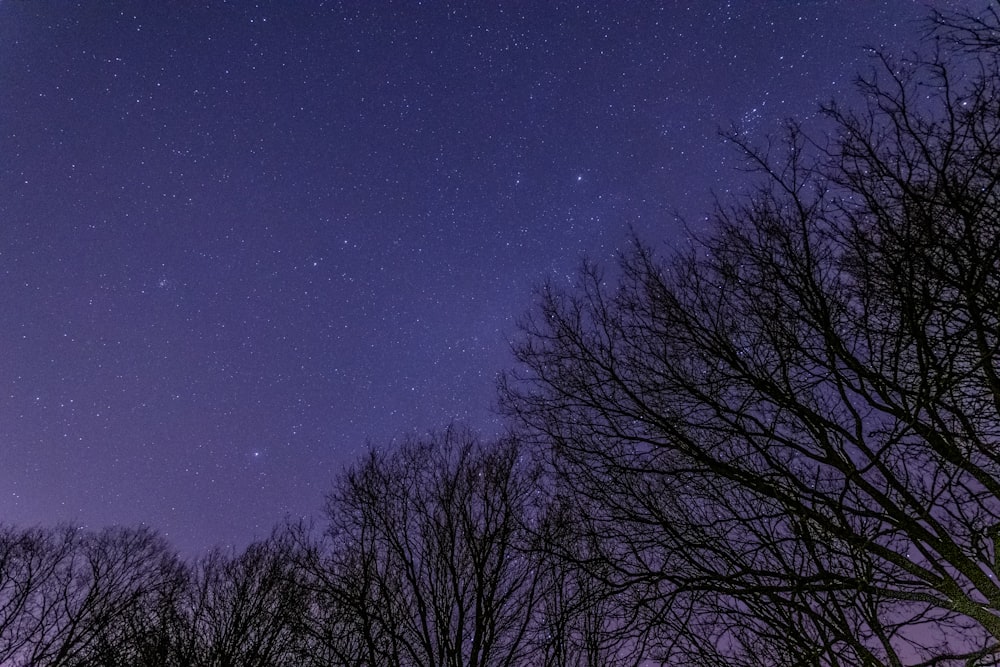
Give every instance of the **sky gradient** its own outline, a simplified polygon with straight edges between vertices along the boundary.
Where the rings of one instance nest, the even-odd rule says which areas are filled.
[[[662,250],[687,243],[684,224],[700,232],[716,194],[724,198],[746,185],[738,157],[717,135],[734,122],[761,140],[789,116],[810,123],[821,101],[846,95],[870,45],[897,51],[917,46],[925,4],[911,1],[598,2],[35,2],[0,0],[0,519],[12,523],[150,524],[187,554],[215,545],[241,547],[284,518],[316,514],[333,477],[367,447],[458,422],[491,435],[504,427],[492,411],[496,375],[512,363],[508,347],[539,283],[569,281],[583,257],[610,262],[633,230]]]

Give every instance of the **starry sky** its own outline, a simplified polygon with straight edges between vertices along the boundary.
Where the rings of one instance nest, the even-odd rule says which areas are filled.
[[[633,231],[661,248],[675,247],[704,225],[715,195],[725,197],[745,184],[738,157],[717,135],[734,122],[761,140],[789,116],[810,123],[820,102],[848,94],[855,72],[870,65],[862,47],[913,48],[922,29],[925,4],[907,0],[519,2],[374,1],[330,2],[0,1],[0,521],[13,523],[150,524],[191,555],[214,545],[241,547],[285,518],[316,515],[333,478],[367,447],[458,422],[490,435],[504,428],[494,411],[496,376],[512,363],[509,344],[540,283],[570,281],[584,256],[609,263]]]

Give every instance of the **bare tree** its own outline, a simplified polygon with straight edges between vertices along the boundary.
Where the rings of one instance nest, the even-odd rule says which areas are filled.
[[[865,106],[857,110],[831,104],[825,112],[836,128],[829,141],[811,141],[792,124],[783,143],[757,148],[731,134],[763,184],[747,199],[719,210],[714,234],[689,253],[662,262],[641,242],[622,260],[620,280],[611,288],[598,267],[586,266],[574,291],[545,288],[516,353],[522,365],[503,385],[505,407],[550,453],[575,533],[593,550],[583,564],[616,590],[633,590],[634,627],[644,630],[650,658],[687,664],[970,665],[1000,662],[1000,215],[1000,25],[996,11],[977,18],[940,17],[931,55],[907,61],[876,55],[876,72],[859,80]]]
[[[0,664],[24,662],[33,645],[43,633],[46,606],[45,593],[63,562],[68,559],[75,548],[77,533],[71,529],[48,531],[38,528],[23,530],[5,526],[0,535]]]
[[[339,480],[327,501],[328,537],[313,566],[318,626],[312,634],[323,641],[327,664],[441,667],[481,667],[525,664],[532,646],[528,639],[536,619],[539,594],[526,523],[534,506],[537,486],[531,468],[523,462],[515,441],[482,446],[471,434],[453,428],[423,441],[408,441],[392,451],[374,451]]]
[[[280,527],[270,539],[252,544],[241,553],[228,555],[217,549],[192,564],[187,585],[178,603],[179,624],[172,640],[173,659],[177,664],[204,667],[278,667],[302,664],[302,643],[298,630],[306,610],[304,591],[300,584],[297,568],[296,542]]]
[[[79,639],[86,638],[86,643],[80,641],[61,652],[66,664],[75,667],[136,667],[140,665],[157,664],[166,667],[172,664],[169,648],[167,630],[176,626],[178,597],[185,583],[186,567],[163,538],[150,529],[109,528],[83,537],[82,551],[85,564],[83,579],[88,582],[85,599],[74,621]]]
[[[179,561],[163,540],[147,529],[110,528],[94,533],[66,526],[54,529],[4,529],[0,538],[0,663],[7,665],[59,666],[137,664],[138,637],[128,631],[128,622],[159,606],[159,600],[175,587],[180,569]]]

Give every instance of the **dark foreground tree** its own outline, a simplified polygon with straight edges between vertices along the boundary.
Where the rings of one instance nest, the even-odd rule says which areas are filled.
[[[670,664],[981,665],[1000,663],[1000,92],[1000,22],[995,11],[978,20],[942,19],[928,59],[903,62],[878,57],[878,71],[860,83],[866,106],[855,112],[833,104],[826,113],[837,129],[828,141],[811,142],[794,126],[783,144],[758,150],[732,135],[764,182],[747,200],[718,212],[716,232],[688,254],[663,262],[641,243],[623,259],[618,286],[609,288],[597,267],[586,267],[575,291],[545,290],[517,351],[522,367],[504,382],[504,405],[548,450],[559,480],[565,524],[587,548],[564,549],[561,555],[618,591],[631,591],[635,629]]]

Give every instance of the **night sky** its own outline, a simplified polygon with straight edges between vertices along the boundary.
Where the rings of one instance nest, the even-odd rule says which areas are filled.
[[[494,412],[496,375],[512,364],[509,345],[539,283],[571,280],[583,257],[610,262],[633,230],[663,251],[687,242],[684,224],[700,232],[714,199],[746,186],[738,157],[717,135],[734,121],[760,139],[790,116],[809,122],[821,101],[848,94],[856,71],[869,65],[862,47],[913,48],[923,28],[924,5],[914,1],[482,2],[141,2],[0,0],[0,521],[13,523],[150,524],[188,554],[216,545],[242,546],[282,520],[318,514],[333,477],[368,447],[459,422],[490,436],[504,427]]]

